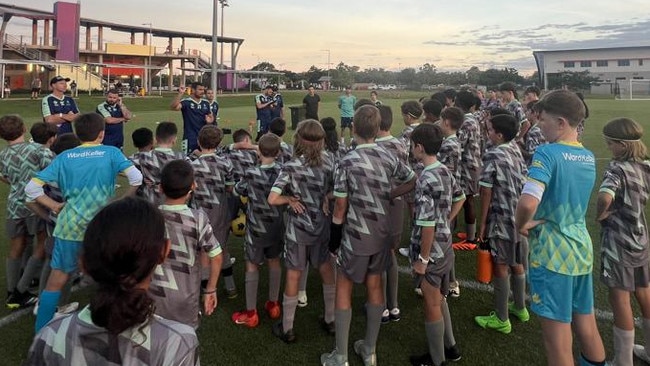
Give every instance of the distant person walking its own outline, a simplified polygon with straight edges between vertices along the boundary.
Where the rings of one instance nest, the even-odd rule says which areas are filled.
[[[41,90],[42,86],[42,82],[40,78],[41,77],[36,77],[32,80],[31,85],[31,99],[36,99],[39,97]]]

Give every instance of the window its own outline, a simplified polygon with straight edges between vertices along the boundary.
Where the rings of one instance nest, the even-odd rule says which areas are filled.
[[[644,80],[644,77],[640,76],[635,76],[631,79],[636,80]]]
[[[564,68],[571,68],[575,67],[575,62],[571,61],[565,61],[564,64]]]
[[[626,77],[616,77],[616,80],[626,80]]]
[[[608,61],[606,60],[600,60],[596,61],[596,66],[599,67],[607,67],[608,65]]]
[[[630,60],[628,59],[620,59],[622,60],[618,60],[618,66],[624,67],[626,66],[630,66]]]
[[[581,61],[580,63],[580,67],[590,67],[592,66],[592,62],[590,61]]]
[[[639,59],[638,61],[638,65],[641,66],[643,66],[643,59]]]

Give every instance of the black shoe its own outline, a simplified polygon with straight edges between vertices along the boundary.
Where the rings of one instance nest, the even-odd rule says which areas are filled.
[[[272,327],[272,333],[277,337],[283,341],[288,344],[293,343],[296,341],[296,337],[293,331],[293,329],[291,329],[286,332],[283,331],[283,328],[281,320],[280,322],[276,322]]]
[[[414,355],[409,358],[411,365],[416,366],[435,366],[431,357],[429,353],[425,353],[427,354],[418,355]]]
[[[335,335],[335,323],[334,321],[330,322],[329,323],[325,321],[324,317],[319,317],[319,323],[321,327],[324,331],[330,335]]]
[[[6,301],[7,308],[12,309],[18,309],[28,307],[33,305],[37,302],[38,298],[27,291],[22,293],[15,289]]]
[[[455,362],[460,360],[461,358],[461,354],[459,349],[457,345],[456,344],[449,348],[445,348],[444,352],[446,361],[450,361]]]

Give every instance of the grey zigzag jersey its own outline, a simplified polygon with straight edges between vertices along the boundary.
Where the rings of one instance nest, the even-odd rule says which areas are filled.
[[[268,202],[268,197],[281,169],[280,165],[275,163],[270,165],[261,165],[247,169],[244,175],[236,185],[235,190],[237,194],[249,197],[249,200],[246,212],[247,220],[245,239],[247,244],[259,247],[265,247],[282,241],[284,234],[283,214],[284,208],[277,206],[271,206]]]
[[[155,205],[162,203],[163,197],[159,190],[160,176],[163,166],[168,162],[173,160],[184,159],[185,155],[180,152],[175,152],[171,149],[165,148],[155,148],[153,151],[136,153],[132,157],[133,164],[140,170],[143,176],[142,194],[145,199]]]
[[[532,158],[538,146],[546,144],[546,140],[544,137],[538,124],[534,124],[529,130],[526,134],[524,138],[522,151],[522,155],[524,156],[527,167],[532,163]]]
[[[347,154],[340,163],[336,172],[334,196],[348,199],[348,208],[342,242],[343,246],[356,255],[368,256],[375,254],[388,247],[392,244],[389,240],[393,234],[390,222],[391,218],[388,214],[390,207],[390,192],[395,181],[402,183],[406,182],[413,178],[415,174],[407,165],[385,149],[373,143],[371,144],[361,144]]]
[[[290,161],[293,157],[293,146],[283,141],[282,141],[280,146],[281,148],[280,154],[277,159],[278,163],[284,164]]]
[[[286,245],[319,245],[325,243],[328,239],[328,234],[330,218],[325,216],[322,207],[328,193],[332,191],[334,162],[330,154],[322,151],[323,160],[322,166],[314,167],[307,166],[303,157],[295,158],[283,166],[273,186],[272,191],[283,195],[299,197],[306,209],[303,214],[297,214],[288,209],[287,216],[285,241]]]
[[[96,326],[92,322],[90,309],[86,307],[81,311],[52,320],[37,334],[30,348],[25,365],[34,366],[40,365],[61,366],[81,365],[110,366],[128,365],[135,366],[199,366],[198,353],[198,339],[193,329],[184,324],[154,316],[146,323],[129,328],[113,338],[106,329]]]
[[[453,203],[464,199],[463,191],[451,172],[442,163],[438,161],[425,167],[416,182],[415,193],[413,229],[411,236],[411,259],[416,261],[418,253],[426,258],[426,253],[421,253],[422,228],[427,227],[435,227],[434,242],[428,255],[438,262],[442,260],[449,260],[453,259],[452,238],[449,217]]]
[[[599,191],[612,195],[614,199],[610,208],[611,215],[602,221],[601,240],[602,244],[601,249],[602,255],[606,256],[626,267],[637,267],[647,265],[649,261],[648,232],[645,209],[650,193],[650,161],[646,160],[642,162],[611,161],[606,170]]]
[[[219,155],[223,156],[230,160],[233,166],[233,177],[235,182],[239,181],[240,177],[244,175],[244,173],[247,169],[256,165],[258,160],[256,152],[253,150],[235,149],[233,144],[228,146],[221,149]]]
[[[438,160],[450,170],[454,176],[457,182],[460,182],[460,171],[461,147],[456,134],[447,137],[443,140],[439,151],[437,155]]]
[[[464,116],[464,121],[457,133],[458,140],[461,146],[461,156],[460,167],[461,185],[465,188],[467,184],[476,183],[471,181],[475,178],[473,174],[481,169],[481,164],[480,130],[478,122],[472,114],[468,113]]]
[[[527,169],[519,148],[513,141],[499,145],[486,152],[483,158],[483,170],[481,174],[479,185],[483,187],[492,188],[492,193],[487,220],[487,237],[493,239],[501,239],[514,243],[518,241],[519,235],[515,226],[515,210],[524,184],[527,176]]]
[[[415,168],[418,162],[411,154],[411,135],[413,131],[420,123],[416,123],[418,124],[407,125],[402,132],[399,138],[405,146],[406,150],[408,154],[408,162],[412,169],[416,169]]]
[[[171,243],[169,255],[163,263],[157,266],[148,292],[156,302],[156,314],[197,328],[199,324],[198,314],[199,310],[201,271],[200,255],[203,251],[211,258],[221,253],[221,247],[215,237],[207,215],[200,209],[192,209],[184,205],[162,205],[160,208],[165,218],[167,232]]]

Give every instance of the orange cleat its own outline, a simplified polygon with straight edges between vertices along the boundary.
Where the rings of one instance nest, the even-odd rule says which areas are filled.
[[[256,310],[246,310],[248,311],[236,312],[230,317],[234,322],[239,325],[244,325],[247,327],[252,328],[256,327],[259,323],[259,318]]]
[[[281,309],[279,301],[271,302],[273,301],[267,301],[265,304],[265,309],[270,319],[276,319],[280,318],[281,314]]]

